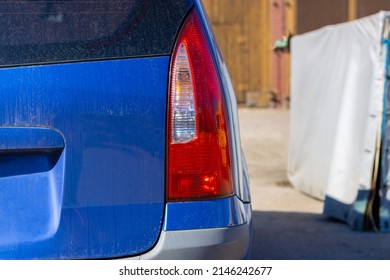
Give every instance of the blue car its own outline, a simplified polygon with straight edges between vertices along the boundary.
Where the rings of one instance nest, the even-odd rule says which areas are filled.
[[[61,0],[24,1],[11,0],[0,4],[0,259],[89,259],[122,258],[145,259],[231,259],[248,258],[250,249],[251,223],[251,204],[246,166],[240,143],[236,102],[226,67],[216,43],[200,0],[87,0],[83,1]]]

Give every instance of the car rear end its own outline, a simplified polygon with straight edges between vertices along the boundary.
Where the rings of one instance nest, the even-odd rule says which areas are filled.
[[[0,207],[0,259],[48,259],[113,258],[122,257],[155,259],[185,258],[244,258],[248,256],[250,245],[251,211],[247,172],[239,140],[236,103],[226,68],[211,32],[200,2],[187,0],[121,1],[9,1],[1,6],[0,63]]]

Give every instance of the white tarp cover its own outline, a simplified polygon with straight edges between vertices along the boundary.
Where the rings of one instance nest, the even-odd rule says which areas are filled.
[[[371,16],[350,22],[325,27],[315,31],[293,37],[291,44],[292,63],[291,68],[291,117],[290,150],[288,168],[288,177],[295,188],[320,199],[330,198],[344,205],[356,204],[358,191],[370,190],[377,143],[381,125],[385,74],[385,54],[382,43],[382,30],[386,11]]]

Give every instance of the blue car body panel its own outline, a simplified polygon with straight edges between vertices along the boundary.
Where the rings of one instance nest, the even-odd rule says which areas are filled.
[[[240,141],[236,101],[226,67],[200,0],[157,0],[124,3],[132,7],[129,17],[113,34],[93,16],[84,32],[88,35],[95,22],[107,34],[99,39],[99,29],[89,41],[74,41],[73,32],[67,32],[63,42],[53,44],[49,41],[39,45],[34,41],[16,46],[4,44],[0,48],[5,55],[0,55],[0,194],[0,259],[65,259],[129,257],[138,258],[222,258],[247,257],[250,250],[251,211],[248,176]],[[170,55],[180,24],[192,6],[200,16],[220,76],[228,113],[232,161],[234,172],[234,196],[206,201],[176,202],[165,203],[166,175],[166,134],[167,100]],[[45,17],[38,19],[28,17],[33,22],[38,22],[50,31],[53,27]],[[77,14],[70,14],[68,31],[77,25]],[[109,1],[102,1],[96,10],[102,12],[106,5],[114,5]],[[72,2],[58,1],[59,5],[73,9]],[[14,41],[17,37],[7,29],[6,34]],[[45,39],[43,29],[36,28]],[[105,20],[114,20],[111,14]],[[121,38],[125,30],[128,37]]]
[[[12,163],[20,171],[16,174],[0,171],[0,258],[93,258],[122,256],[141,253],[151,248],[158,238],[162,225],[164,207],[166,91],[169,57],[148,58],[0,69],[0,159],[0,169],[5,170]]]
[[[164,230],[170,231],[171,230],[181,230],[202,229],[213,228],[232,227],[242,225],[248,222],[245,212],[244,205],[236,196],[226,198],[214,200],[193,202],[171,203],[167,203],[164,226]]]

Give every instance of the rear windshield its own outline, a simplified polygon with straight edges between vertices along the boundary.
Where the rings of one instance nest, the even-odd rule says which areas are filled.
[[[43,63],[90,60],[168,54],[172,48],[173,43],[181,22],[191,5],[190,0],[23,0],[0,0],[0,66],[35,64]]]

